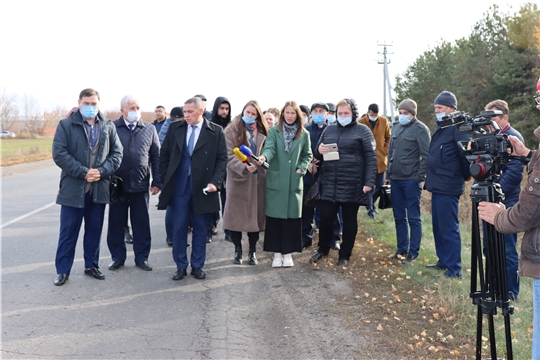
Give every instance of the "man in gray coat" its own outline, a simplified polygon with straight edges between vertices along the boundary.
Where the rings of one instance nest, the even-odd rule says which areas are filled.
[[[114,124],[99,111],[100,95],[95,89],[84,89],[79,96],[79,109],[73,113],[71,117],[61,120],[57,128],[53,142],[52,153],[54,161],[62,170],[56,203],[61,206],[59,239],[55,262],[57,273],[54,284],[61,287],[68,279],[74,259],[77,240],[83,219],[85,220],[84,250],[85,274],[100,280],[105,278],[99,269],[99,249],[104,217],[105,205],[110,202],[109,179],[119,167],[122,160],[123,147],[117,135]]]
[[[398,121],[393,127],[388,155],[387,182],[391,182],[392,203],[396,229],[396,234],[398,249],[390,258],[405,258],[404,263],[410,264],[416,260],[419,254],[422,232],[422,226],[420,214],[420,200],[422,189],[422,183],[426,180],[427,160],[430,142],[430,132],[426,125],[416,118],[417,105],[415,101],[410,99],[404,99],[398,107],[399,115]]]

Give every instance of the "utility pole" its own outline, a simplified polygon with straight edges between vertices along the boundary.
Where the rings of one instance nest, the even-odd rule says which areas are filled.
[[[378,60],[378,64],[383,64],[383,76],[384,80],[383,87],[383,108],[384,116],[388,118],[387,113],[387,107],[386,109],[387,103],[386,96],[388,91],[388,96],[390,104],[391,118],[392,123],[394,119],[394,105],[391,93],[392,90],[388,73],[388,65],[391,61],[386,56],[394,54],[388,52],[387,47],[393,46],[393,44],[381,43],[383,44],[376,44],[379,46],[383,46],[383,52],[377,52],[383,55],[383,61]]]

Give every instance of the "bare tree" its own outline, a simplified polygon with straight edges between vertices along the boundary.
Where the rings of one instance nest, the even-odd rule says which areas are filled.
[[[13,126],[17,122],[19,117],[19,113],[17,105],[17,96],[6,92],[5,88],[0,90],[0,126],[2,131],[12,131]]]
[[[45,126],[43,117],[40,113],[37,99],[31,94],[25,93],[23,99],[24,120],[25,124],[25,130],[29,136],[43,135],[44,126]]]
[[[61,119],[65,118],[69,110],[64,107],[57,106],[54,110],[50,111],[44,111],[43,116],[44,121],[43,126],[41,130],[41,135],[47,135],[47,129],[52,128],[56,128],[58,124]]]

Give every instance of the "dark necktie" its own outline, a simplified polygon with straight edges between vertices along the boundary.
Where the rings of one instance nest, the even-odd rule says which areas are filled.
[[[192,131],[188,141],[188,149],[190,156],[192,155],[194,147],[195,137],[195,133],[197,126],[195,125],[190,125],[192,129]]]
[[[129,124],[128,126],[131,131],[133,131],[135,125],[133,124]]]

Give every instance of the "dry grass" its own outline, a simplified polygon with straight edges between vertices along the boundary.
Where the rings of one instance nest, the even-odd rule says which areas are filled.
[[[20,163],[48,159],[52,157],[52,146],[53,138],[22,139],[16,138],[14,139],[4,139],[0,140],[1,154],[1,166],[7,166]]]

